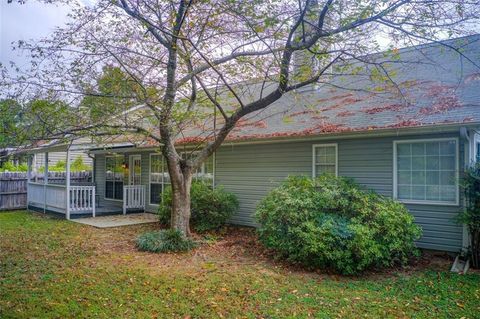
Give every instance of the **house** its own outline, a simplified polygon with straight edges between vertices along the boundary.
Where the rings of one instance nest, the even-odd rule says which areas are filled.
[[[26,159],[22,151],[22,147],[10,147],[6,148],[0,149],[0,167],[4,162],[11,161],[15,165],[19,165],[26,162]],[[64,162],[66,158],[65,152],[50,152],[48,158],[49,166],[51,167],[56,165],[60,162]],[[45,165],[45,153],[34,154],[32,161],[32,166],[33,170],[37,171],[42,169]],[[70,158],[74,159],[81,158],[84,164],[88,166],[92,166],[93,162],[92,158],[86,153],[82,151],[77,151],[70,154]],[[75,143],[80,144],[88,143],[89,139],[82,138],[75,141]],[[47,143],[43,143],[43,146],[47,146]],[[50,143],[55,144],[55,141]]]
[[[382,54],[369,56],[376,64],[366,64],[363,69],[385,67],[395,76],[395,85],[374,76],[370,69],[346,76],[332,77],[330,81],[306,87],[297,92],[289,93],[268,108],[248,116],[240,122],[224,143],[197,173],[196,178],[209,180],[214,185],[221,185],[238,196],[241,210],[230,220],[234,224],[256,226],[252,215],[259,200],[289,175],[299,174],[315,176],[327,172],[350,177],[366,187],[386,196],[393,197],[404,203],[423,230],[423,236],[418,242],[418,247],[447,251],[457,251],[466,243],[466,230],[455,222],[455,218],[464,208],[464,201],[458,180],[466,167],[476,158],[480,148],[480,34],[439,43],[435,43],[401,49],[395,52],[395,58]],[[80,148],[94,157],[94,182],[90,185],[70,185],[68,179],[65,186],[29,183],[28,198],[30,208],[57,212],[72,218],[101,213],[119,213],[138,209],[153,212],[157,210],[162,190],[169,184],[168,173],[159,151],[161,146],[148,140],[126,141],[117,140]],[[176,142],[187,150],[191,144],[201,142],[205,137],[198,127],[193,127]],[[58,150],[67,152],[78,151],[81,146],[51,145],[34,149],[30,153],[43,153]],[[255,84],[243,84],[246,91],[259,92]]]

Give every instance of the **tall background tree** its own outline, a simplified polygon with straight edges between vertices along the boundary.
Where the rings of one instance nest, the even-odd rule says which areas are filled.
[[[189,235],[190,189],[193,172],[220,146],[243,117],[270,106],[288,92],[294,92],[305,86],[320,82],[327,82],[332,75],[358,72],[352,61],[360,61],[365,65],[373,65],[371,76],[395,86],[394,77],[385,66],[368,60],[366,54],[383,49],[395,59],[396,47],[422,43],[465,34],[474,31],[478,25],[480,1],[476,0],[257,0],[247,1],[225,0],[100,0],[90,7],[72,3],[72,20],[66,27],[56,30],[52,36],[34,43],[22,42],[18,46],[31,54],[32,66],[12,76],[4,72],[3,83],[7,85],[9,94],[26,98],[33,96],[59,100],[68,105],[69,123],[43,130],[35,138],[92,135],[139,135],[159,143],[167,164],[173,191],[171,226]],[[178,140],[191,142],[194,152],[187,158],[180,157]],[[43,117],[52,111],[46,108]],[[450,48],[461,55],[461,50]]]

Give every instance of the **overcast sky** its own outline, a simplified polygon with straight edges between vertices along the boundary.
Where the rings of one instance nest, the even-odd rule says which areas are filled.
[[[29,61],[18,55],[21,53],[17,51],[12,51],[11,41],[37,39],[46,36],[53,31],[54,27],[63,25],[67,20],[68,8],[49,4],[44,4],[33,1],[28,1],[22,5],[14,1],[8,5],[7,0],[0,0],[0,63],[5,64],[12,60],[21,65]]]

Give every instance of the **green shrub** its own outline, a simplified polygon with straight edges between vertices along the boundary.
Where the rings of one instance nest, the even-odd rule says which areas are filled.
[[[480,268],[480,162],[478,162],[466,171],[462,181],[462,185],[464,189],[466,200],[466,208],[464,212],[459,215],[459,222],[467,226],[470,235],[469,237],[470,241],[469,246],[469,254],[471,258],[473,268]]]
[[[0,168],[0,172],[27,172],[27,164],[23,164],[15,165],[11,162],[10,161],[3,163],[3,164]]]
[[[271,191],[259,204],[256,211],[256,218],[260,225],[259,236],[262,243],[267,247],[274,250],[279,257],[314,268],[331,268],[343,274],[354,274],[371,267],[390,266],[396,263],[403,264],[407,262],[409,256],[416,251],[414,241],[420,237],[421,230],[414,222],[414,218],[401,203],[363,189],[352,181],[345,178],[325,175],[314,180],[307,177],[290,177],[280,186]]]
[[[226,191],[221,187],[213,188],[205,182],[193,182],[191,189],[191,213],[190,226],[197,232],[203,232],[214,229],[217,229],[224,225],[229,218],[238,210],[239,204],[235,195]],[[162,197],[162,202],[159,208],[159,212],[160,222],[166,225],[170,224],[172,196],[172,189],[169,187],[164,190]]]
[[[190,239],[184,236],[180,231],[172,229],[163,230],[152,232],[145,233],[139,236],[136,242],[138,249],[142,251],[146,251],[158,253],[171,252],[178,252],[187,251],[194,248],[196,246],[194,242]]]
[[[92,167],[84,163],[83,159],[81,155],[79,155],[72,161],[70,167],[70,171],[73,172],[87,171],[92,170]],[[49,167],[49,171],[52,172],[65,172],[66,170],[66,162],[63,160],[59,160],[54,164],[56,165],[50,165]],[[43,173],[45,170],[45,166],[40,166],[39,171]]]

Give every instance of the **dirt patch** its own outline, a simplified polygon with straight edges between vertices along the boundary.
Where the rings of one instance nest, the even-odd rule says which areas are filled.
[[[135,245],[135,240],[138,235],[145,232],[160,229],[160,225],[139,225],[117,228],[88,230],[88,241],[95,243],[95,256],[92,260],[102,257],[107,259],[111,264],[129,264],[133,262],[138,266],[150,272],[170,272],[187,271],[191,273],[204,273],[214,271],[222,271],[226,272],[246,266],[255,268],[259,271],[266,272],[295,273],[299,275],[319,278],[327,276],[342,278],[327,270],[311,270],[299,265],[293,265],[284,261],[275,259],[273,254],[261,245],[253,228],[228,226],[220,231],[202,235],[194,234],[195,239],[200,243],[199,247],[187,253],[178,253],[158,254],[138,251]],[[453,261],[453,256],[445,253],[430,251],[422,251],[421,257],[412,259],[407,267],[395,267],[387,269],[366,271],[360,278],[383,278],[401,275],[411,275],[421,271],[429,270],[436,271],[445,271],[450,269]]]

